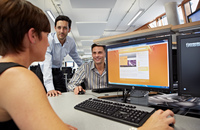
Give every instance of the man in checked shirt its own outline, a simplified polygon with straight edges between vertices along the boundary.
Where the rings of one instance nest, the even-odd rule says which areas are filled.
[[[84,89],[92,89],[103,88],[107,87],[106,78],[106,72],[105,55],[106,57],[105,46],[103,45],[92,44],[91,48],[93,60],[80,66],[73,76],[68,84],[68,88],[70,91],[74,91],[74,94],[78,95],[79,91],[85,91],[81,85],[83,83],[84,83],[86,88]]]

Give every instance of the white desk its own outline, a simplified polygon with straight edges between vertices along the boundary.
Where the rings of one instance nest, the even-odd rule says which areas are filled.
[[[74,109],[74,106],[83,101],[89,98],[93,98],[105,95],[105,92],[104,94],[100,94],[94,93],[89,90],[83,95],[76,95],[75,96],[73,92],[67,92],[57,97],[50,97],[48,98],[53,108],[58,115],[64,122],[76,127],[80,130],[127,130],[132,127],[131,126],[114,121],[104,118],[100,117],[84,112]],[[200,119],[189,117],[179,115],[175,115],[176,122],[175,126],[175,130],[199,130],[200,128]],[[116,92],[112,93],[108,93],[106,94],[112,95],[116,95]]]

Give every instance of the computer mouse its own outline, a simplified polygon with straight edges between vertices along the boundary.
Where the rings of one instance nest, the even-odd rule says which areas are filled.
[[[174,128],[174,124],[172,123],[170,124],[169,125],[169,126]]]
[[[81,95],[86,93],[82,90],[80,91],[79,91],[78,95]]]

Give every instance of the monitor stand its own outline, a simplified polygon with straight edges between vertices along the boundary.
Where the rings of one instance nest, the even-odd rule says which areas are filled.
[[[132,89],[130,93],[130,103],[132,104],[136,104],[146,106],[150,105],[149,104],[149,95],[148,97],[149,91],[139,90]]]

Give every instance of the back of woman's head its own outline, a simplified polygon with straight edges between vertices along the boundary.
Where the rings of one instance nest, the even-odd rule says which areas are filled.
[[[29,2],[24,0],[0,0],[0,55],[4,56],[8,53],[19,53],[19,52],[24,50],[22,43],[23,39],[25,35],[29,30],[30,28],[34,28],[39,38],[41,38],[41,32],[50,32],[50,24],[47,17],[42,10],[35,6]]]

